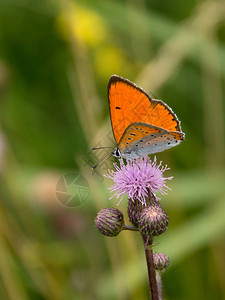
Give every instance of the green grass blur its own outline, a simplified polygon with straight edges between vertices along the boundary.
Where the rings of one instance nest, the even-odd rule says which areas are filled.
[[[113,159],[109,158],[99,168],[97,174],[92,175],[90,167],[103,153],[93,157],[90,150],[94,145],[114,146],[109,118],[107,95],[107,81],[113,73],[131,80],[167,103],[179,117],[186,139],[179,147],[157,154],[157,158],[169,166],[168,176],[174,176],[168,196],[162,196],[162,204],[170,217],[169,230],[156,240],[155,251],[162,251],[170,257],[171,265],[163,275],[164,299],[173,300],[225,299],[225,245],[224,241],[225,223],[225,169],[224,165],[225,143],[224,111],[225,79],[225,1],[219,1],[106,0],[62,0],[56,1],[0,0],[0,198],[0,299],[55,299],[97,300],[112,299],[149,299],[147,273],[142,242],[137,233],[123,231],[117,238],[105,238],[94,228],[94,219],[99,209],[116,206],[116,199],[109,201],[109,191],[110,181],[102,178],[106,168],[111,168]],[[61,205],[55,195],[56,185],[60,177],[72,171],[84,175],[90,189],[90,196],[83,205],[72,208]],[[126,212],[127,203],[125,199],[118,208]]]

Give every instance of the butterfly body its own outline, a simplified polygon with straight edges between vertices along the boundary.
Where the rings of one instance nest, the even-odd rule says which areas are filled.
[[[184,139],[183,133],[177,132],[170,132],[162,128],[157,127],[149,124],[141,123],[132,123],[126,130],[123,135],[116,149],[119,149],[114,153],[118,154],[119,151],[121,157],[129,159],[137,159],[135,158],[146,156],[150,154],[161,152],[177,145]]]
[[[114,75],[110,78],[108,85],[108,95],[112,128],[115,139],[118,145],[113,154],[114,156],[132,159],[145,156],[149,154],[160,152],[175,146],[179,144],[184,139],[185,135],[181,129],[180,123],[176,115],[169,106],[165,104],[162,100],[152,99],[145,91],[128,80],[118,76]]]
[[[140,157],[144,157],[150,154],[164,151],[179,144],[185,138],[185,134],[182,132],[180,122],[175,114],[170,107],[161,100],[153,99],[141,88],[128,80],[116,75],[112,75],[108,84],[108,98],[110,111],[111,123],[114,136],[117,143],[117,146],[112,153],[116,157],[120,157],[132,160]],[[97,167],[98,163],[93,168]]]

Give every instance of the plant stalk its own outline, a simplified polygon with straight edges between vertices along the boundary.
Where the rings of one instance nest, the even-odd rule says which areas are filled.
[[[134,231],[138,231],[138,228],[131,225],[125,224],[123,228],[123,230],[129,230]]]
[[[151,246],[153,243],[153,239],[146,235],[142,234],[142,237],[144,244],[146,259],[148,272],[149,282],[150,292],[151,296],[151,300],[159,300],[158,292],[158,288],[156,278],[156,273],[154,268],[153,257],[153,252]]]
[[[161,275],[162,277],[162,272],[158,271],[156,271],[156,276],[157,284],[158,292],[159,300],[162,300],[162,279]]]

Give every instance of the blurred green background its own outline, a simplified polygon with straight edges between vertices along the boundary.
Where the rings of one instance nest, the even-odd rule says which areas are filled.
[[[172,264],[163,275],[164,299],[225,299],[225,249],[224,238],[225,226],[224,109],[225,77],[225,1],[215,1],[109,0],[81,1],[63,0],[54,1],[0,0],[0,173],[0,299],[28,299],[149,299],[147,272],[142,242],[137,233],[123,232],[116,238],[105,238],[94,228],[94,218],[99,210],[106,207],[116,207],[116,199],[109,201],[110,194],[108,188],[112,183],[102,177],[106,170],[112,167],[113,158],[107,159],[92,176],[90,166],[98,161],[104,151],[92,154],[90,150],[93,146],[114,146],[109,118],[107,95],[107,83],[112,73],[128,78],[171,106],[181,121],[187,139],[179,147],[157,154],[157,158],[170,167],[164,176],[175,176],[168,184],[172,189],[161,201],[170,218],[169,230],[156,241],[155,251],[161,251],[169,255]],[[83,194],[86,201],[81,205],[62,205],[55,194],[57,181],[70,172],[81,174],[85,180]],[[125,199],[118,208],[126,213],[127,204]]]

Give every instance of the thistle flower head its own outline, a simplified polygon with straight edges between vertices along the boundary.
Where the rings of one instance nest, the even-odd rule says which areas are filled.
[[[115,236],[117,236],[123,228],[124,226],[124,217],[121,211],[115,208],[105,208],[107,209],[102,209],[97,215],[95,220],[95,224],[97,228],[102,234],[110,237]]]
[[[128,202],[128,207],[127,211],[129,219],[130,222],[136,227],[138,227],[139,220],[140,214],[144,207],[137,199],[131,200],[133,199],[129,199]]]
[[[169,265],[170,261],[167,255],[166,255],[162,253],[154,253],[153,255],[153,259],[155,270],[161,271],[165,271],[165,270]]]
[[[139,228],[142,233],[147,234],[151,236],[156,236],[161,234],[167,229],[168,225],[169,219],[166,213],[160,206],[156,205],[151,205],[153,206],[148,206],[144,208],[141,212],[139,216],[138,224]]]
[[[126,164],[122,159],[119,160],[120,166],[118,166],[114,163],[115,170],[108,170],[108,174],[104,176],[111,179],[114,181],[114,185],[109,189],[115,194],[110,198],[116,197],[119,201],[118,205],[127,193],[129,199],[135,200],[136,199],[140,201],[142,205],[146,205],[146,197],[148,196],[148,192],[152,193],[156,197],[155,193],[158,192],[164,195],[169,188],[165,183],[165,181],[173,178],[171,177],[164,178],[163,175],[164,171],[168,170],[167,166],[163,166],[161,161],[157,166],[157,161],[155,156],[153,161],[150,160],[149,157],[145,157],[134,160],[126,160]]]

